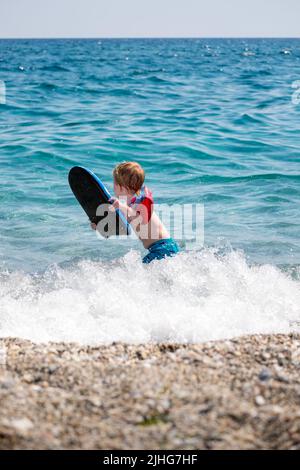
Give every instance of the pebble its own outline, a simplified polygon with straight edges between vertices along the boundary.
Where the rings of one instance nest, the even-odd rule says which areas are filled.
[[[265,403],[265,399],[260,395],[259,395],[255,397],[255,402],[257,406],[263,406]]]
[[[259,380],[263,382],[266,381],[270,380],[272,377],[272,373],[270,369],[266,368],[265,368],[261,370],[259,374]]]
[[[17,435],[25,436],[26,437],[27,436],[29,431],[33,428],[33,424],[32,421],[27,418],[15,418],[13,419],[7,420],[3,420],[1,424],[5,427],[16,432]]]
[[[14,378],[11,376],[4,376],[4,377],[0,379],[0,388],[8,390],[14,387],[16,382]]]

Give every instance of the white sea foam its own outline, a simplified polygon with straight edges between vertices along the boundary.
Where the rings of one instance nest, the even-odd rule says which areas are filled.
[[[45,274],[33,276],[19,272],[0,274],[0,337],[11,336],[25,338],[40,342],[51,341],[74,341],[85,344],[96,344],[117,341],[140,343],[152,341],[198,342],[258,333],[284,333],[300,330],[300,282],[293,279],[272,265],[250,267],[241,253],[233,252],[220,256],[212,250],[204,250],[199,253],[183,253],[172,259],[156,262],[147,266],[140,264],[140,255],[133,251],[120,260],[108,263],[83,261],[72,267],[58,267],[48,270]]]

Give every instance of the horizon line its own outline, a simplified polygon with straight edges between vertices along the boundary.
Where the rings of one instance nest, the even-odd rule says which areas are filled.
[[[300,39],[300,36],[127,36],[98,36],[73,36],[37,37],[0,37],[0,40],[53,40],[70,39],[91,40],[122,39],[126,40],[135,39],[199,39],[251,39]]]

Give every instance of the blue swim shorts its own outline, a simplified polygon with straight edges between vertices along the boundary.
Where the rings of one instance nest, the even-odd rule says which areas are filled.
[[[155,259],[159,260],[164,258],[173,256],[179,252],[179,248],[176,242],[171,238],[167,239],[165,239],[159,240],[155,242],[148,248],[149,252],[143,259],[143,263],[148,264]]]

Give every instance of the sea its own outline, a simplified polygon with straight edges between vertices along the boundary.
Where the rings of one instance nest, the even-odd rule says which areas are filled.
[[[46,39],[0,40],[0,337],[19,337],[39,342],[64,341],[82,344],[168,342],[189,343],[231,338],[248,335],[300,332],[300,39],[152,39]],[[77,164],[94,171],[112,192],[112,169],[121,161],[138,161],[145,169],[147,186],[151,189],[157,205],[199,205],[204,209],[203,243],[192,245],[180,240],[181,253],[176,257],[143,265],[140,258],[145,252],[138,240],[131,237],[106,240],[96,236],[68,184],[68,171]]]

